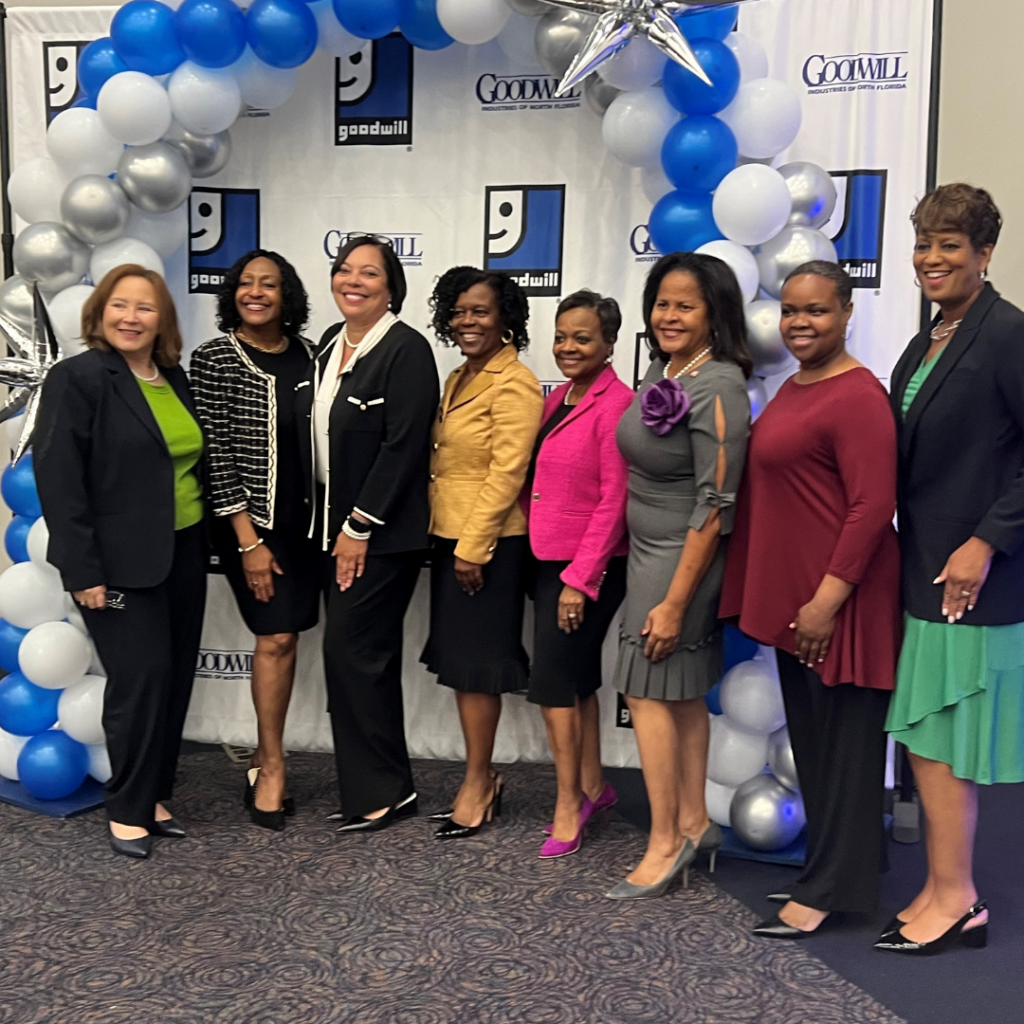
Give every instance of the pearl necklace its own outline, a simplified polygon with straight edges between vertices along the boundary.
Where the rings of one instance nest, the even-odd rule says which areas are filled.
[[[937,343],[944,341],[962,322],[962,318],[949,325],[945,325],[945,321],[942,321],[933,328],[930,334],[931,341]]]
[[[160,377],[160,371],[159,367],[156,367],[156,371],[153,376],[149,377],[144,377],[132,370],[133,374],[140,380],[146,382],[152,382],[156,380]]]
[[[689,371],[706,356],[712,352],[711,346],[707,346],[687,363],[683,368],[676,373],[672,375],[672,379],[678,379],[683,376]],[[663,369],[663,379],[668,379],[669,376],[668,371],[671,360],[668,360]]]

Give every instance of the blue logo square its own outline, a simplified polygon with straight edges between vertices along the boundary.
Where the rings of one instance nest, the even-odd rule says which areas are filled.
[[[238,258],[260,245],[260,193],[256,189],[201,188],[192,190],[189,202],[189,292],[212,294],[217,292],[228,270]]]
[[[78,61],[82,51],[89,45],[89,41],[43,42],[43,63],[46,119],[48,125],[57,114],[73,106],[86,97],[77,78]]]
[[[562,291],[562,270],[565,200],[565,185],[521,185],[517,186],[490,186],[486,187],[484,262],[485,269],[503,271],[510,274],[529,296],[559,296]]]
[[[881,287],[882,259],[888,170],[856,170],[830,173],[837,187],[838,201],[833,217],[823,230],[832,239],[837,251],[838,263],[851,275],[854,287],[876,289]]]
[[[335,97],[336,107],[335,146],[380,145],[410,145],[412,141],[413,93],[413,47],[399,32],[378,40],[369,41],[354,54],[335,60]]]

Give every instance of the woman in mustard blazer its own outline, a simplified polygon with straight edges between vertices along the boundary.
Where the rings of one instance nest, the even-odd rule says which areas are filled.
[[[436,838],[449,839],[473,835],[500,810],[501,779],[490,766],[503,693],[526,690],[529,664],[521,639],[529,551],[526,520],[517,500],[526,475],[543,408],[542,392],[535,375],[518,361],[518,353],[527,346],[528,300],[520,287],[507,275],[458,266],[440,277],[432,296],[433,326],[442,343],[458,345],[467,360],[448,377],[434,431],[430,484],[432,561],[430,635],[422,659],[441,684],[454,688],[466,747],[466,777],[451,808],[430,816],[443,822]]]

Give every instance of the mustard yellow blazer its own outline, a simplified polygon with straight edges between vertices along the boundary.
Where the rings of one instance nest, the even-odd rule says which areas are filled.
[[[541,388],[534,374],[518,360],[518,351],[510,343],[497,352],[479,374],[452,399],[466,364],[452,372],[446,381],[439,415],[434,425],[430,483],[431,534],[457,540],[455,556],[479,564],[489,563],[499,538],[527,534],[527,524],[517,500],[525,480],[544,408]]]

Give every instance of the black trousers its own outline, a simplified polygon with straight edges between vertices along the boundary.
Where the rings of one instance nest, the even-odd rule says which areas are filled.
[[[403,621],[415,588],[423,560],[423,552],[368,556],[364,575],[343,593],[335,581],[335,558],[324,556],[326,621],[324,637],[324,664],[342,810],[346,816],[359,816],[394,804],[412,794],[414,787],[405,738],[402,686]]]
[[[141,589],[108,588],[106,609],[82,609],[82,614],[108,675],[104,699],[103,722],[113,775],[106,786],[105,800],[109,818],[120,823],[148,828],[152,824],[155,804],[171,798],[185,718],[191,695],[202,629],[206,595],[206,564],[202,523],[176,532],[174,556],[169,576],[160,586]]]
[[[881,872],[885,864],[885,837],[883,824],[886,739],[884,724],[891,693],[847,684],[826,687],[818,674],[781,649],[777,657],[790,737],[807,816],[807,858],[802,875],[790,891],[795,902],[823,911],[868,913],[877,909]]]

